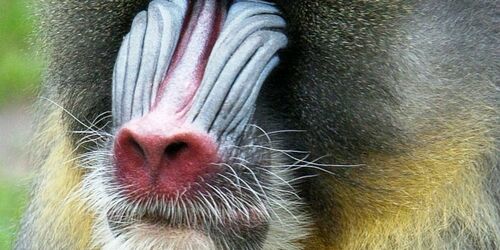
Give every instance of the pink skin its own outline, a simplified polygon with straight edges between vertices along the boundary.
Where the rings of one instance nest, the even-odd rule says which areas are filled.
[[[217,169],[214,165],[219,159],[216,142],[207,132],[197,128],[186,122],[184,116],[191,106],[194,97],[200,85],[209,56],[221,28],[225,13],[225,6],[221,6],[220,1],[195,1],[187,13],[181,36],[165,79],[160,85],[157,97],[150,112],[140,118],[132,120],[123,125],[118,131],[114,146],[115,163],[119,182],[133,199],[161,196],[168,198],[174,198],[179,192],[188,194],[203,187],[201,180],[205,180],[216,173]]]
[[[210,164],[218,161],[217,146],[212,138],[205,133],[187,125],[183,125],[177,120],[167,118],[162,113],[154,111],[141,118],[131,121],[121,128],[115,142],[115,155],[118,178],[123,186],[127,187],[129,194],[136,198],[143,197],[148,194],[153,195],[162,195],[173,198],[177,192],[182,192],[194,183],[199,182],[202,177],[207,177],[216,172],[217,168]],[[200,188],[199,185],[191,188]]]
[[[224,17],[223,6],[220,6],[220,1],[196,1],[192,4],[197,6],[196,10],[193,10],[193,5],[189,8],[181,36],[167,73],[166,77],[159,87],[159,94],[152,108],[167,109],[172,109],[177,114],[182,116],[189,110],[194,96],[201,83],[206,65],[212,49],[216,41],[220,31]]]

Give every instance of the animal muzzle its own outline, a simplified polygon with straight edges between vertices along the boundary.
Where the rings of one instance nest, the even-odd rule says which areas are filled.
[[[242,135],[255,109],[255,103],[262,85],[269,74],[279,62],[278,51],[286,46],[287,38],[284,34],[285,22],[276,7],[263,1],[237,1],[229,2],[212,0],[198,1],[176,0],[157,0],[151,2],[147,10],[139,13],[134,19],[130,33],[125,36],[118,54],[113,75],[113,121],[116,134],[113,151],[116,175],[131,197],[139,198],[145,195],[172,197],[179,193],[203,187],[200,183],[215,177],[218,170],[216,163],[223,160],[223,146],[235,144]]]

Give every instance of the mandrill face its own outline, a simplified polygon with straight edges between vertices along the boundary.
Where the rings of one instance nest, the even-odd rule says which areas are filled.
[[[130,31],[124,38],[116,60],[113,74],[112,107],[113,129],[107,133],[99,149],[87,152],[85,162],[90,171],[85,178],[82,192],[98,217],[94,230],[94,243],[107,249],[293,249],[298,247],[297,242],[305,236],[305,216],[300,207],[301,203],[292,185],[295,181],[292,171],[304,164],[302,160],[294,157],[284,150],[279,138],[283,128],[283,120],[267,111],[265,98],[259,97],[263,83],[279,62],[278,52],[287,45],[287,38],[283,31],[286,24],[275,6],[267,2],[254,0],[222,1],[155,0],[144,10],[135,16]]]

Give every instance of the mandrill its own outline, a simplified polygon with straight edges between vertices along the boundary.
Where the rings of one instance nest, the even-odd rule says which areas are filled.
[[[54,1],[42,0],[37,4],[40,45],[48,60],[38,106],[38,118],[33,154],[38,173],[15,247],[19,249],[337,249],[499,249],[500,245],[500,214],[499,115],[498,13],[495,1],[407,0],[280,0],[272,1],[250,0]]]

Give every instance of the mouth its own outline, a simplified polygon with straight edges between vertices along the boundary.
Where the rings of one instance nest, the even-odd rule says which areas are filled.
[[[245,155],[259,156],[246,158],[263,165],[253,165],[236,160],[232,156],[224,157],[225,161],[216,165],[217,173],[206,176],[201,176],[198,181],[188,184],[173,195],[169,193],[165,194],[151,187],[146,190],[136,190],[132,193],[118,181],[112,182],[121,195],[122,202],[109,206],[107,210],[106,218],[112,230],[118,233],[139,223],[154,225],[163,228],[173,228],[181,230],[188,229],[207,232],[219,228],[239,233],[266,228],[274,216],[270,210],[274,196],[273,189],[279,189],[285,183],[274,184],[276,176],[262,167],[272,163],[272,156],[264,150],[252,149],[243,153],[241,149],[233,149],[229,155]],[[253,143],[265,145],[264,140],[253,140]],[[111,173],[105,179],[119,179]],[[246,133],[255,133],[254,130]]]
[[[260,249],[265,243],[266,237],[272,230],[273,225],[290,219],[279,219],[283,214],[288,217],[294,216],[287,213],[287,209],[293,210],[293,206],[284,210],[276,202],[283,202],[283,194],[262,193],[258,186],[271,187],[271,180],[274,176],[260,175],[259,185],[253,181],[252,173],[248,172],[233,165],[234,170],[238,172],[239,180],[248,184],[240,186],[234,185],[237,181],[231,171],[225,170],[220,171],[216,177],[211,179],[210,183],[205,183],[205,188],[192,189],[175,197],[158,198],[143,194],[142,200],[131,200],[124,192],[118,202],[110,201],[104,209],[107,213],[102,223],[106,225],[114,239],[135,238],[142,242],[148,241],[147,238],[154,238],[149,241],[167,242],[183,242],[187,247],[175,247],[171,249],[235,249],[246,246],[250,249]],[[285,190],[284,185],[275,184],[273,188]],[[121,189],[120,184],[116,183],[116,188]],[[213,245],[213,247],[204,247],[207,245]],[[272,197],[268,200],[265,196]],[[281,200],[276,199],[279,195]],[[190,239],[195,236],[196,240]]]
[[[236,209],[229,214],[223,214],[222,209],[215,207],[211,208],[218,211],[206,211],[202,205],[194,205],[195,202],[182,201],[177,208],[173,201],[168,209],[160,209],[160,211],[150,208],[145,208],[141,211],[134,214],[127,214],[113,210],[108,211],[107,216],[107,222],[110,228],[117,236],[138,224],[142,224],[153,225],[158,228],[167,228],[179,230],[193,230],[201,232],[210,232],[216,229],[220,231],[221,228],[228,231],[241,233],[247,231],[249,232],[257,230],[261,231],[267,227],[269,223],[269,218],[261,213],[266,207],[247,207],[244,211]],[[191,209],[194,206],[198,206],[199,210]],[[166,203],[162,203],[162,207]]]
[[[146,233],[165,240],[184,238],[186,234],[193,234],[214,241],[215,248],[230,249],[241,246],[248,245],[259,246],[263,244],[272,224],[280,220],[288,220],[279,217],[284,215],[293,218],[288,209],[293,211],[294,205],[288,208],[279,203],[286,203],[287,199],[294,200],[290,195],[293,191],[289,189],[288,184],[276,178],[288,179],[286,176],[278,177],[279,173],[273,173],[266,168],[275,162],[271,153],[263,149],[231,147],[221,159],[221,163],[216,164],[217,171],[194,182],[173,195],[165,194],[151,187],[146,190],[136,190],[132,196],[118,179],[115,171],[104,170],[95,172],[95,176],[89,176],[88,179],[94,182],[101,181],[97,186],[108,186],[106,201],[101,201],[103,208],[98,209],[106,212],[103,223],[107,226],[115,239],[120,239],[136,233],[137,228],[143,228]],[[239,141],[243,144],[266,145],[267,141],[255,129],[245,131],[244,137],[249,139]],[[245,155],[245,161],[235,160]],[[119,196],[112,195],[115,191]],[[114,165],[108,161],[107,165]],[[110,182],[103,184],[106,180]]]

